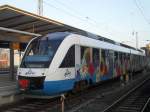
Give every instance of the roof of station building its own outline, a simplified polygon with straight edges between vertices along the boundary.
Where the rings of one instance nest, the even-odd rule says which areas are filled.
[[[53,32],[60,32],[67,31],[78,32],[83,33],[84,31],[65,24],[48,18],[22,10],[12,6],[6,5],[2,5],[4,6],[0,6],[0,44],[4,47],[5,45],[5,42],[18,42],[22,43],[27,42],[37,35],[42,35]],[[10,30],[4,30],[5,28]],[[28,34],[26,33],[23,32],[28,32]],[[13,31],[16,30],[17,32]],[[3,44],[4,42],[4,45],[2,45]],[[21,32],[18,32],[19,31]]]
[[[14,7],[7,5],[2,5],[4,6],[0,6],[0,27],[4,27],[18,30],[30,32],[35,33],[41,34],[45,34],[51,32],[62,31],[66,31],[70,30],[73,31],[77,31],[81,30],[68,25],[62,23],[45,17],[22,10],[15,7]]]

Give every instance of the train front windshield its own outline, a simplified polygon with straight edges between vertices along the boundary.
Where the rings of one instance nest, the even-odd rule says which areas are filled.
[[[23,58],[22,62],[20,66],[22,68],[48,68],[57,50],[59,46],[63,40],[68,34],[67,32],[59,32],[55,33],[49,34],[43,37],[39,37],[33,40],[28,47]]]

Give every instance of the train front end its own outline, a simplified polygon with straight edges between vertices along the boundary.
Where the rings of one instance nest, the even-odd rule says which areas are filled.
[[[26,50],[19,68],[17,74],[18,84],[20,91],[26,94],[39,95],[50,95],[57,94],[56,91],[47,91],[49,87],[48,86],[46,80],[46,79],[50,74],[49,75],[50,67],[51,63],[60,45],[64,38],[65,37],[69,34],[65,33],[61,33],[55,33],[49,34],[43,37],[38,37],[32,40],[29,44]]]

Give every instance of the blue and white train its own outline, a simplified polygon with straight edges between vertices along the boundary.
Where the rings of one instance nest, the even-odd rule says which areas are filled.
[[[63,93],[71,90],[76,89],[82,88],[82,86],[91,85],[99,82],[105,80],[107,80],[124,75],[132,71],[140,71],[144,69],[145,65],[144,60],[145,62],[145,55],[142,51],[134,49],[131,47],[110,42],[105,41],[102,39],[94,38],[90,38],[90,37],[68,32],[55,32],[42,37],[37,37],[31,40],[28,45],[17,73],[18,84],[20,90],[33,95],[55,95]]]

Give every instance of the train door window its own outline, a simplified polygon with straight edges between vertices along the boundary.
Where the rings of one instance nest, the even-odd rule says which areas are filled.
[[[105,63],[105,58],[106,58],[105,54],[105,50],[102,49],[101,52],[101,63],[105,64],[103,63]]]
[[[136,66],[137,57],[138,56],[134,55],[134,70]]]
[[[126,72],[126,54],[124,53],[122,53],[122,69],[124,71],[122,71],[124,75]]]
[[[114,57],[114,51],[113,50],[109,50],[109,55],[112,60]]]
[[[128,58],[127,56],[128,62],[128,70],[130,70],[131,66],[130,68],[131,64],[130,57],[131,54],[128,54]]]
[[[142,67],[142,60],[143,62],[142,57],[143,56],[140,56],[141,63],[140,63]]]
[[[115,54],[114,58],[114,61],[117,62],[118,60],[118,52],[115,52],[114,56]]]
[[[130,54],[130,60],[131,66],[129,67],[133,68],[133,54]]]
[[[123,60],[122,59],[123,55],[120,51],[119,54],[119,59],[118,63],[119,61],[118,67],[119,65],[119,75],[122,75],[122,70]]]
[[[74,67],[75,67],[75,45],[71,47],[68,51],[60,66],[60,68]]]
[[[137,65],[138,65],[140,60],[138,55],[137,54],[137,58],[138,62],[137,60]]]
[[[135,68],[137,68],[138,62],[138,56],[136,54],[135,66]]]
[[[135,64],[136,55],[134,55],[133,53],[132,58],[132,64],[134,70]]]
[[[139,64],[141,67],[141,57],[139,55]]]
[[[119,55],[119,59],[121,66],[122,64],[122,53],[120,51]]]
[[[125,69],[127,72],[128,68],[128,54],[126,53],[124,59]]]
[[[113,74],[114,61],[114,51],[113,50],[109,50],[109,69],[108,67],[110,74]]]
[[[136,55],[137,59],[136,57],[136,68],[138,66],[139,62],[139,57],[140,56]]]
[[[123,53],[123,58],[122,56],[123,64],[125,64],[126,55],[127,54]]]
[[[140,56],[141,64],[142,67],[142,63],[143,59],[142,61],[142,56]]]
[[[114,55],[114,68],[117,69],[118,65],[118,52],[115,52]]]
[[[84,65],[88,66],[90,64],[91,58],[91,51],[89,47],[81,47],[81,64]]]
[[[100,50],[95,48],[93,48],[93,60],[94,72],[96,77],[94,78],[96,78],[96,82],[100,81],[100,68],[99,70],[100,64]]]
[[[139,64],[141,64],[141,57],[139,55]]]
[[[100,66],[100,72],[102,76],[106,74],[107,73],[106,60],[106,52],[103,48],[101,51],[101,55]]]

